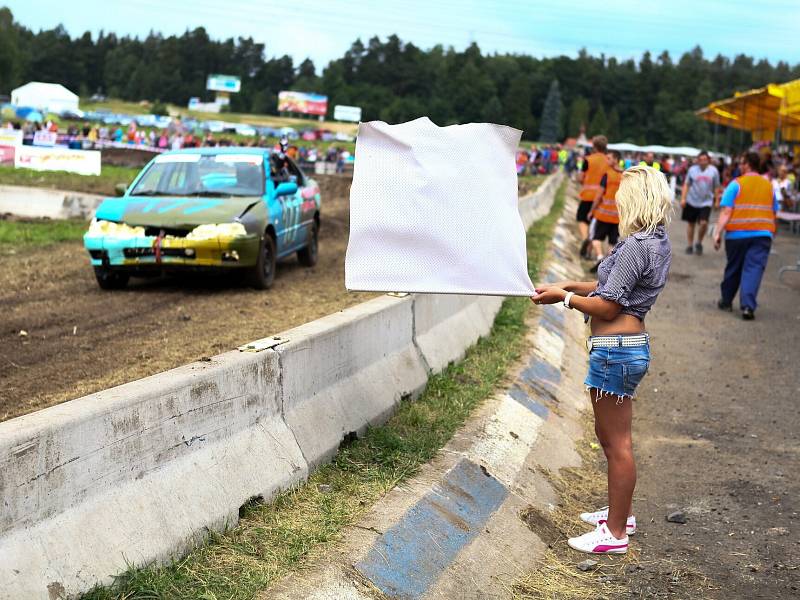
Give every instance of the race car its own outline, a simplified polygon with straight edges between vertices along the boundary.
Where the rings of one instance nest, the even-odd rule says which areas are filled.
[[[277,260],[296,254],[303,265],[312,266],[317,263],[321,200],[318,184],[303,173],[289,156],[263,148],[210,147],[179,150],[161,154],[148,163],[122,197],[105,199],[99,206],[83,239],[99,286],[105,290],[125,288],[131,276],[150,276],[168,272],[211,270],[240,271],[256,289],[267,289],[273,284]]]

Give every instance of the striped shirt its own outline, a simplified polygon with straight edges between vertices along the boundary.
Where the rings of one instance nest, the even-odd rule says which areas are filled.
[[[671,245],[664,225],[659,225],[653,233],[637,232],[618,243],[607,257],[603,260],[598,269],[598,287],[589,296],[598,296],[621,305],[621,313],[633,315],[642,320],[653,305],[666,283],[671,262]]]

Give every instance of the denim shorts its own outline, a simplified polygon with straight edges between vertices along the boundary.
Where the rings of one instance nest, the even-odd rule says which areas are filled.
[[[588,373],[584,383],[587,387],[597,389],[600,395],[610,394],[621,398],[634,396],[637,387],[648,370],[650,359],[650,349],[649,344],[629,347],[594,347],[590,352]]]

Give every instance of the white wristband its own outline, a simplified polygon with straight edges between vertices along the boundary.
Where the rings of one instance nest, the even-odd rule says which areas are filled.
[[[572,297],[573,295],[574,297],[574,292],[567,292],[563,302],[565,307],[569,309],[573,309],[574,308],[570,305],[570,301]]]

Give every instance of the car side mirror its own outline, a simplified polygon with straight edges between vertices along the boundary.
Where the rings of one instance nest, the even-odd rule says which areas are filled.
[[[281,182],[276,188],[275,194],[278,196],[291,195],[296,193],[298,189],[298,185],[294,182]]]

